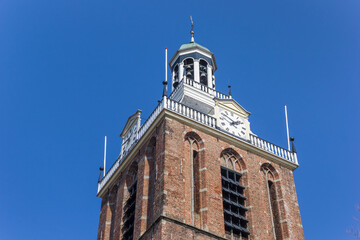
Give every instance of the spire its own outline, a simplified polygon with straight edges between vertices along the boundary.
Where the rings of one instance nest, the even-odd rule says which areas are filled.
[[[194,33],[193,29],[194,25],[193,23],[192,16],[190,16],[191,24],[191,32],[190,30],[191,36],[191,43],[192,43],[196,42],[194,40]]]

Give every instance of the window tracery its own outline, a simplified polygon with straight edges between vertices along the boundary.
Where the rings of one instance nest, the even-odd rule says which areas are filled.
[[[248,221],[246,217],[246,213],[248,210],[245,206],[245,202],[247,199],[244,195],[245,186],[243,186],[242,182],[243,174],[239,172],[241,171],[241,167],[238,154],[230,150],[226,150],[221,155],[221,173],[222,187],[223,203],[224,219],[225,231],[228,236],[232,239],[248,239],[250,233],[247,228]]]

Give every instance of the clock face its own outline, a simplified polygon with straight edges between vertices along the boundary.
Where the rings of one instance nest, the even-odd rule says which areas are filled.
[[[134,125],[127,133],[124,138],[123,141],[123,150],[125,155],[129,149],[133,144],[136,140],[137,136],[136,132],[137,128],[137,125]]]
[[[244,118],[230,111],[223,109],[220,108],[219,125],[220,128],[238,137],[245,138],[246,134],[246,127]]]

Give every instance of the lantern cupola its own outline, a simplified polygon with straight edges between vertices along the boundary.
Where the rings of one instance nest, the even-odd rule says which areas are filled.
[[[194,31],[191,29],[191,39],[190,43],[184,44],[177,51],[171,59],[169,63],[172,75],[172,97],[176,100],[189,105],[194,108],[211,114],[214,106],[213,99],[213,94],[215,90],[215,72],[217,67],[214,55],[209,49],[195,42],[194,37]],[[205,104],[200,110],[198,107],[198,100]],[[187,88],[187,86],[191,86],[193,88]]]

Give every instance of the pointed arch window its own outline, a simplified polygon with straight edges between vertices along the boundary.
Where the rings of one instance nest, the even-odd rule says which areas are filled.
[[[115,231],[116,216],[117,200],[118,185],[116,184],[110,192],[109,194],[110,196],[110,200],[109,204],[111,212],[111,218],[110,235],[110,239],[112,239],[114,235]]]
[[[204,147],[203,142],[198,134],[194,132],[188,132],[185,136],[185,140],[186,144],[184,149],[186,163],[190,170],[190,174],[185,174],[186,183],[185,184],[186,189],[190,192],[190,197],[189,201],[191,204],[191,224],[195,226],[200,228],[204,227],[207,223],[206,192],[206,181],[204,181],[205,173],[204,171],[201,171],[202,167],[202,161],[204,154]]]
[[[155,202],[154,198],[156,179],[156,147],[156,137],[152,137],[147,147],[146,153],[147,163],[146,161],[146,166],[144,172],[147,176],[148,174],[148,180],[146,185],[145,183],[145,187],[147,184],[147,189],[146,193],[148,197],[147,208],[147,229],[150,227],[153,222],[154,210],[154,206]]]
[[[137,173],[138,171],[137,164],[133,164],[128,173],[127,181],[128,189],[128,198],[124,205],[123,209],[124,213],[123,218],[123,222],[122,233],[123,231],[122,239],[125,240],[132,240],[133,238],[134,231],[135,215],[136,197],[137,185]]]
[[[223,199],[224,222],[225,228],[225,233],[233,239],[248,239],[250,233],[247,229],[248,221],[246,217],[246,212],[249,210],[245,207],[245,203],[247,199],[244,195],[245,188],[242,183],[243,174],[235,170],[240,170],[239,165],[238,157],[234,154],[230,152],[223,152],[221,158],[222,163],[221,170],[222,189]]]
[[[280,215],[278,203],[277,191],[275,181],[276,178],[275,173],[276,172],[274,168],[269,164],[266,164],[262,166],[262,170],[265,176],[265,179],[267,191],[267,195],[269,206],[270,211],[270,215],[272,226],[273,236],[275,240],[278,239],[282,239],[282,235],[280,219]]]
[[[200,186],[199,165],[199,148],[198,143],[196,139],[192,137],[188,137],[187,139],[190,145],[190,155],[191,181],[191,196],[192,200],[191,204],[192,216],[192,223],[193,225],[195,221],[195,217],[194,214],[199,214],[200,212],[200,198],[199,194]]]

